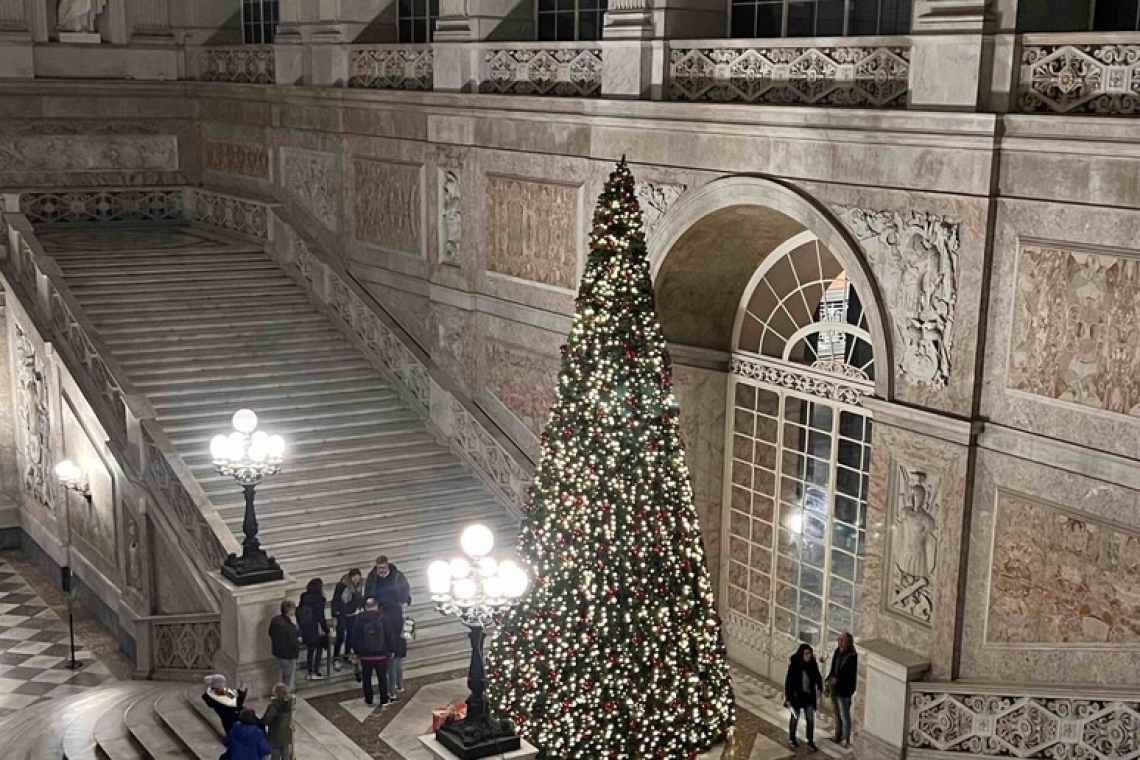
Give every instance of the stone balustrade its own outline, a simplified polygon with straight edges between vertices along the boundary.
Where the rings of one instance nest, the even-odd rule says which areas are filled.
[[[910,41],[905,38],[838,38],[812,40],[810,45],[799,39],[672,41],[668,43],[668,100],[693,102],[734,102],[785,105],[812,105],[887,108],[906,108],[909,88],[910,62]]]
[[[144,651],[140,646],[137,670],[140,676],[155,677],[172,680],[212,672],[216,667],[215,658],[221,647],[221,620],[219,614],[206,613],[202,614],[171,615],[139,618],[136,622],[136,631],[147,647]]]
[[[274,84],[277,80],[275,48],[271,46],[242,45],[229,47],[206,47],[193,50],[192,60],[195,65],[191,69],[195,74],[194,78],[201,81],[216,82],[263,84]]]
[[[430,47],[421,45],[386,45],[355,49],[349,52],[349,86],[355,88],[391,90],[433,90],[433,52]]]
[[[1083,113],[1105,115],[1133,115],[1140,111],[1140,33],[1026,35],[1022,40],[1018,78],[1017,109],[1023,112],[1064,114]]]
[[[538,95],[579,97],[596,97],[602,95],[603,65],[603,43],[541,43],[480,45],[479,92],[494,94]]]
[[[1025,686],[958,682],[950,683],[917,682],[910,684],[906,739],[906,757],[918,760],[948,757],[948,752],[967,757],[1004,757],[1100,760],[1134,757],[1140,752],[1140,692],[1098,687],[1094,696],[1074,687]]]

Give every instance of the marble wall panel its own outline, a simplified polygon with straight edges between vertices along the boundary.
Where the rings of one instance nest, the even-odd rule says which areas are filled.
[[[337,169],[336,155],[329,153],[286,147],[279,150],[281,157],[281,184],[294,199],[328,229],[335,232],[339,227],[339,218],[341,211],[340,174]]]
[[[958,622],[959,582],[962,572],[961,553],[964,536],[963,520],[966,512],[968,458],[966,447],[877,422],[873,434],[867,522],[867,543],[861,605],[862,626],[855,636],[863,638],[882,638],[930,658],[934,678],[950,678],[953,667],[953,650]],[[922,546],[924,558],[932,563],[925,595],[929,605],[921,608],[899,602],[899,561],[904,557],[907,540],[906,510],[913,506],[911,495],[920,473],[927,488],[923,507],[933,519]]]
[[[581,237],[582,191],[580,186],[508,177],[490,176],[487,181],[487,228],[486,266],[489,271],[569,290],[577,289],[580,257],[583,242]]]
[[[61,407],[61,421],[63,448],[62,456],[79,466],[86,477],[91,489],[91,501],[72,491],[65,491],[61,498],[64,508],[68,509],[71,533],[94,551],[111,567],[117,567],[116,495],[110,469],[80,421],[80,416],[72,408],[68,399],[64,397]]]
[[[996,502],[990,592],[986,629],[986,644],[1040,644],[1061,646],[1087,644],[1129,644],[1140,647],[1140,532],[1129,530],[1014,493],[999,490]]]
[[[464,387],[469,387],[475,378],[476,353],[473,349],[475,345],[475,322],[476,316],[474,312],[440,303],[431,303],[431,312],[434,331],[431,353],[432,358],[450,377],[458,382]]]
[[[171,135],[130,135],[110,134],[88,135],[6,135],[0,136],[0,173],[32,171],[75,173],[105,170],[128,171],[175,171],[179,169],[177,136]]]
[[[423,257],[423,164],[394,161],[354,158],[352,162],[352,182],[354,229],[357,240],[389,250],[419,257]]]
[[[200,101],[200,119],[204,122],[219,122],[240,124],[253,127],[266,127],[272,125],[272,104],[268,102],[262,102],[251,100],[236,100],[217,98],[205,98]]]
[[[1140,685],[1140,673],[1134,666],[1140,651],[1136,630],[1140,583],[1140,492],[983,447],[979,453],[971,522],[968,566],[963,599],[960,679],[973,680],[1062,684]]]
[[[1140,417],[1140,251],[1119,254],[1097,253],[1026,241],[1018,254],[1007,387],[1019,391],[1110,412]]]
[[[1140,391],[1136,379],[1140,358],[1135,347],[1140,339],[1140,220],[1140,211],[1002,199],[997,205],[984,377],[980,414],[995,423],[1133,459],[1140,459],[1135,442],[1140,435]]]
[[[483,359],[485,388],[501,402],[537,437],[544,429],[550,409],[556,397],[560,360],[559,356],[496,340],[489,340],[483,343],[484,354]]]
[[[263,179],[269,179],[270,161],[268,148],[262,145],[247,143],[204,141],[201,145],[201,166],[203,170]]]

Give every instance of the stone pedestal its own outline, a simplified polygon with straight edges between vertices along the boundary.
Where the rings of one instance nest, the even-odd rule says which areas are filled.
[[[280,678],[278,666],[272,655],[268,630],[272,618],[279,614],[281,602],[288,597],[289,579],[239,588],[226,580],[217,572],[211,576],[211,581],[221,587],[221,647],[217,656],[218,669],[226,675],[232,685],[240,685],[248,690],[251,697],[268,695]]]
[[[89,32],[59,32],[59,39],[60,43],[69,44],[100,44],[102,40],[101,36],[97,33]]]
[[[908,706],[907,684],[920,679],[929,669],[929,661],[921,656],[880,639],[861,642],[859,651],[866,667],[866,679],[863,722],[856,739],[856,756],[862,760],[899,760],[904,756]]]
[[[435,739],[434,733],[418,737],[421,743],[436,760],[457,760],[456,756]],[[538,749],[524,740],[520,749],[504,753],[495,753],[492,757],[504,760],[527,760],[537,757]]]

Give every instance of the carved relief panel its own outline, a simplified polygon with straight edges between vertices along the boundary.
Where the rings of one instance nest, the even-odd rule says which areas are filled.
[[[903,465],[896,465],[891,519],[888,569],[885,574],[885,602],[888,609],[929,626],[933,611],[933,590],[937,560],[940,511],[940,477]]]
[[[487,182],[487,199],[489,235],[486,266],[489,271],[570,290],[577,288],[580,250],[581,186],[563,185],[506,177],[491,176]]]
[[[336,158],[333,154],[290,148],[281,148],[282,184],[289,194],[327,228],[334,231],[338,229],[339,181],[336,170]]]
[[[851,206],[838,205],[833,207],[840,219],[859,242],[877,278],[889,312],[897,371],[910,382],[938,389],[945,387],[950,376],[953,352],[955,311],[958,297],[959,258],[959,224],[945,217],[923,212],[874,211]]]
[[[363,242],[373,244],[387,250],[418,256],[422,255],[421,237],[422,191],[422,165],[374,159],[356,158],[353,162],[353,204],[356,238]]]
[[[439,180],[439,259],[441,263],[457,266],[461,266],[462,219],[460,179],[458,170],[448,169],[441,169]]]
[[[20,447],[22,479],[25,493],[37,503],[54,511],[56,503],[57,489],[53,473],[51,423],[49,411],[49,394],[44,365],[27,335],[17,323],[14,327],[16,339],[16,355],[18,383],[19,424],[21,429],[22,443]]]
[[[636,194],[643,216],[646,239],[650,237],[669,208],[681,195],[685,189],[684,185],[649,182],[642,181],[636,184]]]
[[[557,355],[547,355],[531,349],[495,340],[488,340],[485,344],[485,362],[484,383],[487,390],[497,398],[536,436],[542,432],[555,396],[561,362]]]
[[[81,539],[113,568],[117,562],[116,520],[116,496],[111,473],[100,451],[92,440],[77,414],[65,396],[62,405],[61,425],[63,441],[63,456],[79,466],[87,479],[91,492],[90,500],[71,491],[66,491],[63,496],[69,513],[68,518],[72,535]]]

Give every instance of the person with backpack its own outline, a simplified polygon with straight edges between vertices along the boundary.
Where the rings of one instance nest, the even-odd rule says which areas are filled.
[[[227,749],[228,760],[261,760],[272,753],[272,749],[254,711],[249,709],[242,709],[238,721],[226,735],[224,742]]]
[[[387,661],[391,648],[387,640],[385,620],[375,599],[369,597],[365,602],[364,612],[359,615],[354,627],[354,645],[362,667],[363,696],[366,704],[371,705],[374,697],[372,679],[373,672],[377,680],[381,707],[391,702],[387,674]]]
[[[306,590],[302,595],[297,610],[297,619],[302,641],[306,648],[306,661],[309,680],[320,680],[324,677],[321,672],[322,655],[329,642],[329,627],[325,612],[326,608],[326,600],[323,594],[323,581],[315,577],[307,585]]]
[[[341,653],[343,645],[343,660],[346,664],[350,662],[350,655],[353,650],[351,638],[354,624],[363,607],[363,576],[359,569],[353,568],[338,582],[335,588],[331,606],[332,615],[336,622],[336,636],[333,654],[333,665],[338,671],[341,667]]]

